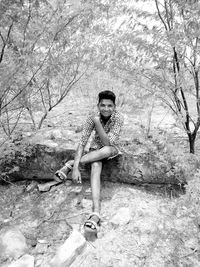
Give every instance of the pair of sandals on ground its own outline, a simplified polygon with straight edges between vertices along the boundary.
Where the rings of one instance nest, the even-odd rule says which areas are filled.
[[[101,220],[100,214],[96,212],[92,212],[89,216],[87,220],[85,221],[84,226],[84,230],[88,232],[90,234],[94,234],[96,237],[100,226]],[[56,171],[55,176],[55,180],[58,182],[63,182],[67,180],[67,174],[72,170],[72,166],[68,163],[65,163],[64,168],[63,166],[60,170]]]

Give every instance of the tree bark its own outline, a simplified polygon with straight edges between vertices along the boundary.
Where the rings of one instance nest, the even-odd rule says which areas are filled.
[[[190,153],[195,154],[195,146],[196,134],[192,133],[194,134],[188,134],[189,143]]]

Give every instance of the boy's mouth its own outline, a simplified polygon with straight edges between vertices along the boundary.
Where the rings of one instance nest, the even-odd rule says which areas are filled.
[[[112,113],[110,112],[105,111],[101,113],[104,115],[110,115]]]

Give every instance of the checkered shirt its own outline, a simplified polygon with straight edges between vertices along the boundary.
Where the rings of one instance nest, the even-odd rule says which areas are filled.
[[[113,113],[104,126],[104,124],[101,119],[101,121],[102,125],[109,138],[111,147],[112,146],[114,146],[119,149],[119,138],[120,134],[123,124],[124,120],[122,115],[117,111],[114,111]],[[99,136],[95,128],[95,125],[92,119],[96,114],[92,113],[94,114],[89,115],[86,120],[83,126],[83,129],[82,134],[80,140],[80,144],[84,146],[87,144],[88,140],[94,130],[94,136],[91,144],[91,148],[95,149],[99,149],[103,147],[104,146],[101,141]]]

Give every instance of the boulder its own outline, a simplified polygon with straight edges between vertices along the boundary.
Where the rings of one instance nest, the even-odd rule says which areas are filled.
[[[73,230],[73,231],[69,237],[62,246],[59,247],[57,252],[54,258],[51,260],[50,265],[52,267],[66,267],[70,266],[75,259],[83,250],[86,245],[86,241],[84,237],[81,233],[76,230]]]
[[[16,259],[23,255],[27,252],[28,248],[27,246],[26,239],[24,236],[17,227],[9,227],[2,229],[0,233],[0,257],[5,259],[10,258]]]
[[[8,267],[34,267],[34,257],[30,255],[27,254],[27,255],[22,256],[21,258],[14,262],[9,265]]]
[[[147,155],[138,153],[136,154],[124,152],[124,153],[111,160],[103,160],[102,179],[108,180],[114,182],[118,182],[134,184],[138,185],[147,183],[158,184],[185,184],[186,182],[183,174],[178,175],[173,171],[177,171],[170,162],[167,168],[159,166],[158,161],[155,162],[149,161]],[[66,161],[74,158],[75,151],[75,147],[64,146],[62,142],[61,144],[54,147],[39,144],[23,146],[23,151],[16,157],[8,162],[5,161],[0,167],[0,171],[4,172],[7,170],[6,174],[11,180],[22,179],[52,180],[55,172],[63,166]],[[89,179],[90,175],[90,163],[80,167],[82,179]]]

